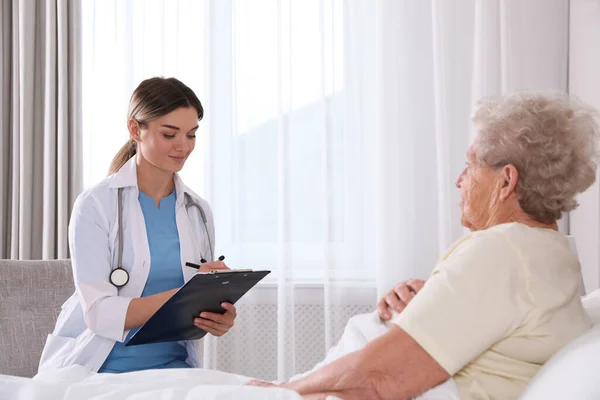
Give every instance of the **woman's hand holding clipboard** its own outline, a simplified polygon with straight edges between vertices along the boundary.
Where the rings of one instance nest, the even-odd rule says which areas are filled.
[[[234,323],[237,313],[235,306],[233,304],[226,302],[222,302],[221,307],[226,310],[224,314],[209,312],[201,312],[193,322],[196,327],[205,331],[215,336],[221,336],[228,332],[234,325]]]
[[[234,323],[237,313],[235,306],[232,304],[224,301],[221,305],[226,312],[223,314],[208,312],[201,312],[193,322],[196,327],[202,329],[215,336],[221,336],[228,332],[234,325]],[[220,256],[218,261],[210,262],[206,262],[206,260],[202,260],[200,265],[192,263],[186,263],[186,266],[198,269],[198,273],[223,273],[231,270],[223,261],[225,256]]]

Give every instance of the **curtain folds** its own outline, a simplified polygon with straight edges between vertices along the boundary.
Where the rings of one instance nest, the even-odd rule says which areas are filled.
[[[0,88],[0,117],[2,140],[0,151],[0,175],[2,182],[0,190],[0,249],[2,258],[23,259],[51,259],[68,257],[67,228],[72,204],[82,188],[81,125],[81,10],[79,0],[15,0],[1,2],[0,35]]]

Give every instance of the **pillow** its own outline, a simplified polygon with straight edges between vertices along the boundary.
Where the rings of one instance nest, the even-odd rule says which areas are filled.
[[[600,325],[600,289],[597,290],[582,298],[582,302],[585,309],[595,325]]]
[[[600,288],[582,299],[584,307],[594,322],[592,329],[568,344],[552,357],[542,368],[526,388],[519,398],[522,400],[543,400],[562,399],[593,400],[600,399],[600,380],[598,376],[600,369]]]
[[[595,325],[590,331],[568,344],[551,358],[542,368],[526,388],[519,398],[523,400],[548,400],[557,399],[566,400],[570,399],[585,400],[593,400],[600,399],[600,381],[597,376],[600,369],[600,325]]]

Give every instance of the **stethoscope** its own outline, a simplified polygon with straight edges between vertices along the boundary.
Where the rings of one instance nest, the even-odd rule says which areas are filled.
[[[123,251],[123,221],[122,223],[123,205],[122,194],[124,188],[119,188],[118,191],[118,261],[117,268],[113,268],[109,277],[111,284],[118,288],[125,286],[129,280],[129,273],[122,267]],[[189,217],[189,207],[194,207],[199,211],[209,243],[210,257],[211,262],[214,256],[213,251],[212,244],[207,225],[207,220],[206,215],[202,207],[192,199],[192,198],[188,193],[184,193],[185,201],[186,201],[185,210]],[[201,262],[204,263],[206,262],[201,252]]]

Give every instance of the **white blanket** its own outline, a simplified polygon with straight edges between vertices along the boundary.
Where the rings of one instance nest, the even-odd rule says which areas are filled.
[[[360,314],[353,317],[348,321],[343,334],[338,344],[330,349],[323,361],[319,363],[311,370],[305,373],[294,376],[289,380],[297,380],[333,361],[347,354],[360,349],[369,342],[386,333],[389,328],[389,324],[383,323],[376,312],[366,314]],[[416,398],[416,400],[461,400],[458,391],[453,379],[450,379],[444,383],[433,388],[422,395]]]
[[[43,372],[32,379],[4,376],[0,375],[0,399],[29,400],[39,399],[50,400],[79,400],[83,399],[106,400],[190,400],[194,399],[215,400],[247,399],[252,400],[301,400],[301,396],[294,392],[279,388],[273,389],[241,385],[249,378],[217,371],[196,369],[151,370],[120,374],[103,374],[92,373],[79,366],[72,366],[62,369]]]
[[[98,374],[89,372],[79,366],[72,366],[63,369],[43,372],[32,379],[0,375],[0,399],[10,399],[27,400],[31,399],[66,400],[92,399],[99,400],[127,400],[148,399],[173,400],[178,399],[229,400],[233,399],[264,400],[274,399],[285,400],[301,400],[301,396],[294,392],[279,388],[269,388],[242,386],[242,384],[252,378],[212,370],[194,369],[151,370],[120,374]],[[389,328],[379,320],[376,313],[354,316],[348,323],[340,342],[329,351],[325,360],[315,366],[314,370],[350,352],[360,349],[369,341],[385,333]],[[452,379],[436,387],[419,397],[418,400],[459,400],[459,395]],[[294,376],[291,380],[296,380],[309,373]]]

